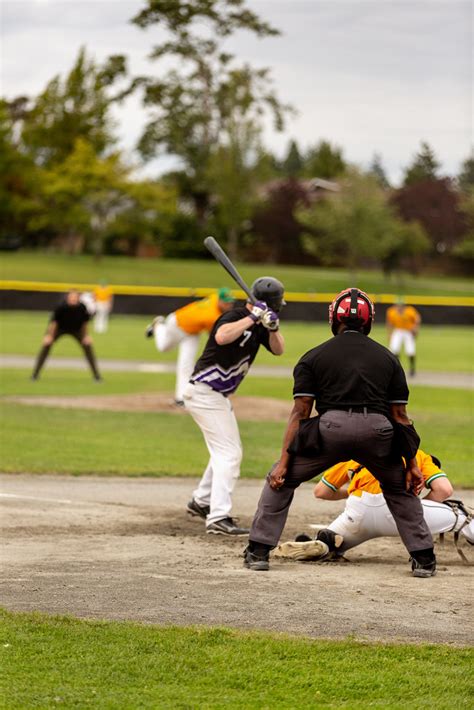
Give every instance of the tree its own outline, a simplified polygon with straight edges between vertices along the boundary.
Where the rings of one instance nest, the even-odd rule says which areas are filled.
[[[85,244],[96,256],[101,256],[107,230],[120,213],[131,206],[128,190],[128,183],[130,168],[124,165],[119,153],[114,153],[103,159],[97,156],[92,145],[80,138],[75,141],[72,151],[63,162],[55,165],[45,171],[45,179],[42,191],[43,210],[34,223],[37,228],[49,228],[57,233],[64,247],[69,251],[81,251]]]
[[[437,179],[440,166],[431,147],[426,142],[422,142],[420,150],[415,156],[413,162],[406,170],[403,185],[408,186],[428,180],[433,180]]]
[[[408,185],[394,192],[391,201],[401,218],[406,222],[418,221],[424,228],[430,239],[432,255],[441,255],[451,250],[465,232],[465,220],[460,207],[460,195],[450,179],[429,179]]]
[[[30,102],[20,97],[9,104],[12,113],[21,126],[20,144],[25,153],[31,157],[37,165],[48,167],[63,162],[74,149],[75,142],[79,139],[85,140],[93,149],[95,154],[101,156],[113,145],[115,141],[110,110],[113,103],[121,99],[127,92],[122,91],[113,93],[116,82],[126,75],[126,63],[124,58],[118,56],[110,57],[102,66],[87,57],[85,49],[81,48],[74,66],[64,79],[58,75],[51,80],[41,94]]]
[[[458,176],[458,181],[460,186],[463,190],[467,191],[474,186],[474,150],[469,157],[465,160],[461,166],[461,170]]]
[[[405,224],[396,219],[393,211],[387,203],[386,194],[373,176],[352,171],[341,184],[341,192],[333,193],[325,199],[305,209],[301,208],[297,213],[297,217],[305,227],[305,246],[308,252],[322,263],[328,265],[345,265],[354,277],[363,264],[377,263],[382,264],[387,272],[395,270],[399,264],[404,245],[410,244],[410,254],[417,254],[427,248],[427,241],[419,225]]]
[[[42,176],[29,158],[20,152],[14,141],[14,121],[11,120],[9,108],[5,102],[0,102],[0,236],[19,243],[19,239],[26,233],[29,221],[38,209],[38,203],[36,197],[36,192]]]
[[[258,239],[252,250],[252,254],[274,263],[298,264],[305,262],[305,255],[302,242],[303,226],[296,216],[298,207],[309,206],[309,197],[308,192],[302,183],[294,179],[279,181],[272,187],[266,200],[255,209],[252,220],[253,230]]]
[[[387,189],[391,186],[388,180],[382,163],[382,159],[380,153],[375,153],[373,157],[372,162],[369,168],[369,174],[374,176],[381,188]]]
[[[292,140],[289,145],[286,157],[282,160],[281,169],[284,175],[291,178],[298,177],[301,173],[303,166],[303,161],[296,141]]]
[[[281,105],[271,87],[268,69],[254,69],[247,65],[236,66],[233,55],[222,50],[223,41],[237,30],[245,29],[261,37],[274,35],[278,32],[245,6],[244,0],[177,0],[170,2],[147,0],[145,8],[131,20],[143,29],[158,24],[166,33],[165,39],[154,48],[150,58],[163,61],[163,69],[152,76],[137,79],[144,91],[144,102],[149,111],[149,119],[139,145],[142,155],[148,159],[162,149],[179,158],[187,175],[191,194],[199,220],[204,223],[209,215],[210,189],[208,181],[210,160],[218,146],[230,146],[233,141],[228,128],[235,123],[237,114],[244,123],[253,122],[258,129],[265,113],[271,115],[277,129],[281,129],[287,107]]]
[[[342,149],[337,146],[332,146],[328,141],[322,140],[315,146],[309,149],[304,158],[304,174],[310,178],[321,178],[331,180],[343,174],[347,167],[343,158]]]
[[[466,231],[461,240],[453,250],[453,254],[459,261],[463,269],[471,273],[474,262],[474,184],[467,191],[461,202],[460,207],[466,222]]]

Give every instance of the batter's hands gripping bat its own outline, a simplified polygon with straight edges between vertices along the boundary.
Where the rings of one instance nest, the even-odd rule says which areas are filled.
[[[214,257],[223,267],[246,294],[252,304],[256,304],[256,299],[230,259],[218,243],[211,235],[204,239],[204,244]]]

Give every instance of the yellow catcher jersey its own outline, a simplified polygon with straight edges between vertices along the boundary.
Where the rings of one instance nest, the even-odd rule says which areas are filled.
[[[396,306],[392,306],[387,310],[386,317],[387,323],[392,327],[407,330],[411,330],[420,322],[421,318],[419,313],[413,306],[405,306],[401,312],[397,308]]]
[[[349,482],[348,491],[349,495],[361,496],[363,491],[372,494],[378,494],[382,492],[379,482],[375,478],[365,467],[361,467],[356,461],[352,460],[344,463],[337,464],[326,471],[321,479],[324,484],[333,490],[336,491],[345,484]],[[418,465],[424,477],[426,488],[430,488],[432,483],[436,478],[448,476],[435,464],[431,456],[419,449],[416,456]]]
[[[207,298],[193,302],[175,311],[176,320],[179,327],[188,334],[198,334],[204,330],[211,331],[216,319],[222,314],[218,307],[218,294],[216,293]]]

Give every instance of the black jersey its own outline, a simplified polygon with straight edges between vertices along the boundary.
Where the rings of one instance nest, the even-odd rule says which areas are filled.
[[[294,397],[303,396],[315,397],[317,410],[321,414],[330,409],[346,409],[352,406],[365,407],[370,411],[388,414],[390,403],[407,404],[409,392],[404,372],[397,358],[386,348],[360,332],[347,330],[341,333],[304,354],[294,369]]]
[[[205,383],[218,392],[228,395],[235,391],[247,373],[261,345],[270,351],[269,338],[269,331],[260,324],[253,325],[233,342],[225,345],[217,345],[214,334],[221,325],[240,320],[250,314],[246,307],[238,307],[224,314],[215,322],[204,350],[196,364],[190,380],[192,383],[199,382]]]
[[[59,330],[68,333],[78,332],[82,327],[90,318],[88,311],[83,303],[79,303],[76,305],[69,305],[65,300],[56,308],[51,317],[51,321],[57,322]]]

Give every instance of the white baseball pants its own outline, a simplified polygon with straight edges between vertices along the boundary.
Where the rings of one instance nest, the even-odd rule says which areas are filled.
[[[405,329],[395,328],[391,334],[389,348],[394,354],[399,355],[403,346],[406,356],[411,357],[415,356],[416,352],[416,341],[413,333]]]
[[[210,456],[209,462],[198,486],[193,493],[193,497],[199,505],[210,505],[210,511],[206,521],[207,525],[230,516],[232,507],[232,493],[240,473],[240,466],[242,458],[242,446],[238,426],[230,400],[203,383],[189,384],[184,391],[185,406],[202,431]]]
[[[156,324],[154,328],[154,335],[156,347],[160,352],[164,352],[178,346],[178,356],[176,366],[176,375],[175,396],[176,400],[181,401],[186,387],[193,371],[197,356],[199,345],[199,335],[192,335],[187,333],[180,328],[177,323],[175,313],[170,313],[163,323]]]
[[[97,301],[96,304],[96,311],[94,319],[94,329],[96,333],[106,333],[108,326],[108,322],[110,310],[110,306],[109,303]]]
[[[397,537],[399,534],[394,520],[386,504],[383,494],[372,494],[363,492],[361,497],[350,495],[342,514],[327,526],[330,530],[343,536],[344,541],[340,552],[346,551],[372,538],[387,536]],[[455,514],[448,506],[438,502],[429,500],[422,500],[423,513],[425,520],[432,535],[446,532],[459,530],[467,518],[460,512],[457,519]],[[470,542],[474,542],[474,520],[468,525],[462,528],[461,532]]]

